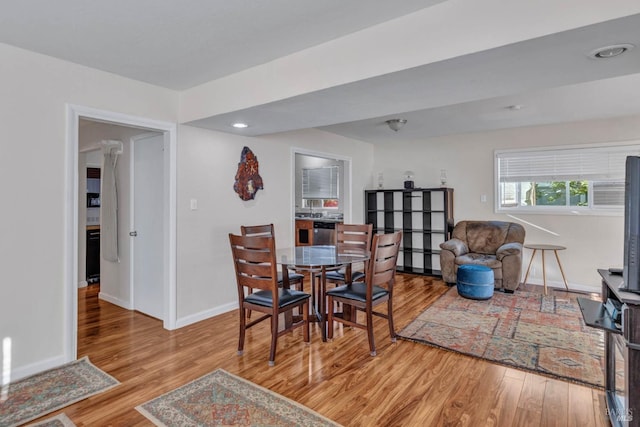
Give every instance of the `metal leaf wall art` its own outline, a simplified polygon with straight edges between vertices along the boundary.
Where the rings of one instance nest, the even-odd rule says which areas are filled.
[[[256,193],[259,189],[263,189],[263,181],[259,173],[259,165],[258,160],[252,150],[245,146],[242,151],[241,157],[235,177],[234,190],[239,196],[243,200],[245,201],[254,199]]]

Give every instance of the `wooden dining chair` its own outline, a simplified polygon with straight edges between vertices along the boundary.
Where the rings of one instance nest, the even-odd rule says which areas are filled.
[[[361,254],[370,252],[372,237],[372,224],[352,224],[336,223],[336,229],[335,244],[339,253],[350,253]],[[347,268],[351,268],[351,281],[355,281],[362,280],[365,275],[364,271],[365,265],[354,269],[351,264],[347,267],[343,267],[337,270],[330,270],[325,273],[325,279],[327,283],[332,283],[337,285],[344,284],[347,279]],[[316,293],[315,279],[321,280],[321,273],[316,273],[312,280],[312,295],[317,298],[321,297]]]
[[[275,237],[274,228],[274,224],[265,224],[263,225],[241,226],[241,234],[244,236],[270,236]],[[289,284],[292,286],[296,286],[297,289],[303,291],[304,289],[304,275],[290,270],[288,270],[288,274]],[[278,272],[278,282],[282,287],[283,281],[283,276],[282,272]]]
[[[229,238],[234,262],[239,302],[239,331],[238,354],[243,355],[246,330],[267,319],[271,320],[271,343],[269,359],[269,366],[273,366],[275,362],[276,349],[278,337],[301,326],[303,330],[304,342],[309,343],[309,294],[293,289],[279,288],[275,250],[275,239],[271,236],[248,236],[234,235],[230,233]],[[279,314],[288,312],[292,313],[294,308],[298,308],[302,313],[302,320],[294,319],[292,323],[279,330]],[[246,313],[247,309],[265,314],[249,323]],[[247,288],[253,292],[247,293]]]
[[[392,299],[397,259],[402,238],[402,230],[388,234],[377,234],[373,236],[371,256],[367,265],[364,282],[352,282],[327,291],[328,303],[328,330],[327,335],[328,339],[333,339],[333,331],[334,321],[347,325],[367,330],[371,357],[376,356],[376,350],[373,332],[373,315],[388,319],[390,337],[392,342],[396,342],[396,336],[393,321]],[[334,316],[333,302],[339,302],[365,312],[365,324],[357,323],[356,315],[351,318]],[[386,313],[373,310],[373,307],[387,301],[387,309]]]

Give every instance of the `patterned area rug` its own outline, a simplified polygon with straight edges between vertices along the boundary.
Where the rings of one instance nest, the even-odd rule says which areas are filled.
[[[75,424],[63,413],[56,416],[49,418],[39,422],[27,425],[29,427],[75,427]]]
[[[269,390],[220,369],[217,370],[179,388],[135,408],[158,426],[274,426],[337,426],[339,425],[301,405]]]
[[[563,297],[519,291],[509,295],[498,291],[490,300],[478,301],[461,297],[454,286],[399,333],[399,337],[412,341],[428,344],[510,366],[595,387],[604,387],[604,339],[602,331],[585,325],[575,295]]]
[[[9,384],[7,399],[0,402],[0,426],[17,426],[84,399],[107,390],[119,384],[119,382],[93,365],[88,358],[84,358]]]

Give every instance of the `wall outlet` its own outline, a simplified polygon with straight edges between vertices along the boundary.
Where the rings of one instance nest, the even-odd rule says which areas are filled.
[[[483,203],[487,202],[487,196],[488,195],[484,194],[482,196],[481,194],[480,201]]]

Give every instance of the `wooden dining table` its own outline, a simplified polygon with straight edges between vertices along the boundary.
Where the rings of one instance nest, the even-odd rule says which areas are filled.
[[[312,295],[312,307],[315,320],[321,324],[322,340],[326,341],[328,325],[326,321],[327,315],[326,292],[326,272],[346,268],[345,276],[346,284],[350,282],[352,264],[366,262],[370,257],[370,253],[340,251],[336,245],[314,245],[312,246],[301,246],[278,249],[276,251],[277,262],[281,265],[283,272],[289,269],[310,272],[312,282],[316,273],[321,273],[317,295]],[[283,274],[283,287],[289,287],[288,274]]]

